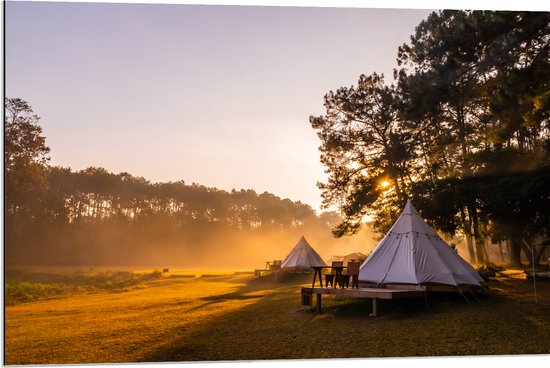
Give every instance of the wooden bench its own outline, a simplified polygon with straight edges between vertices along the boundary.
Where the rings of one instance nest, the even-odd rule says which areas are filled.
[[[371,316],[377,316],[378,310],[378,299],[384,299],[388,300],[400,298],[421,297],[425,296],[426,291],[424,290],[383,289],[379,288],[357,288],[347,289],[343,288],[315,287],[302,287],[301,291],[302,295],[302,304],[307,305],[311,305],[312,295],[316,293],[316,311],[321,313],[321,295],[339,295],[358,298],[368,298],[372,299],[372,311]],[[305,303],[309,300],[309,304]],[[309,296],[304,296],[305,293]]]

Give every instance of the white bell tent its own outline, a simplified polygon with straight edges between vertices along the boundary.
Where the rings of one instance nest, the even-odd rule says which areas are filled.
[[[410,201],[408,201],[402,213],[392,227],[360,267],[359,280],[380,285],[389,284],[442,284],[455,286],[464,285],[482,286],[483,280],[468,262],[460,257],[457,252],[442,240],[429,225],[425,223]]]
[[[281,263],[281,269],[305,269],[315,267],[327,266],[326,264],[315,250],[311,246],[306,240],[303,235],[299,241],[296,245]]]

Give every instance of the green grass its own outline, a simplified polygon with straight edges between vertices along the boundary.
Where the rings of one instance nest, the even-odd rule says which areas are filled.
[[[427,308],[423,299],[380,302],[379,317],[370,317],[371,303],[367,300],[323,296],[323,313],[317,314],[313,308],[301,305],[300,286],[309,282],[309,275],[275,281],[269,277],[258,279],[249,274],[220,274],[213,272],[204,277],[173,277],[169,274],[143,280],[118,292],[102,289],[45,300],[21,303],[6,307],[5,364],[101,363],[134,362],[241,360],[312,358],[384,357],[543,354],[550,352],[550,283],[538,283],[538,304],[534,303],[532,283],[527,282],[519,272],[500,272],[498,278],[489,281],[492,296],[468,305],[461,297],[431,296]]]
[[[55,274],[31,272],[22,270],[10,270],[6,272],[5,295],[6,305],[13,305],[21,303],[45,299],[64,297],[71,294],[87,292],[88,293],[100,290],[115,291],[123,291],[129,288],[150,280],[161,277],[161,271],[155,270],[150,273],[136,273],[124,271],[115,271],[109,270],[101,272],[85,274],[81,272],[77,272],[69,274]]]

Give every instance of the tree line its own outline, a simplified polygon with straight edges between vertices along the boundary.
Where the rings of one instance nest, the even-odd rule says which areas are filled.
[[[391,225],[410,198],[424,217],[440,231],[465,238],[471,260],[488,263],[486,244],[503,242],[509,245],[510,261],[520,265],[523,256],[538,263],[550,241],[550,61],[549,54],[550,32],[550,12],[457,11],[446,10],[432,13],[417,26],[409,41],[397,49],[398,68],[394,70],[393,84],[377,73],[360,76],[357,85],[330,91],[323,97],[326,113],[309,118],[320,139],[321,160],[329,174],[327,182],[319,183],[325,208],[336,206],[344,219],[332,230],[337,237],[358,232],[366,215],[373,217],[375,229],[384,233]]]
[[[274,241],[287,252],[302,233],[328,233],[339,220],[335,212],[325,212],[319,215],[307,204],[280,198],[268,192],[259,194],[252,190],[237,190],[227,191],[182,181],[155,183],[125,172],[116,174],[99,167],[92,167],[77,171],[68,168],[49,165],[49,149],[39,123],[39,118],[26,101],[16,98],[5,98],[5,239],[7,263],[108,264],[133,264],[167,260],[167,254],[175,254],[183,264],[187,258],[206,261],[221,252],[227,257],[243,257],[241,243],[246,242],[251,253],[263,248],[265,254],[278,259],[286,254],[268,250]]]

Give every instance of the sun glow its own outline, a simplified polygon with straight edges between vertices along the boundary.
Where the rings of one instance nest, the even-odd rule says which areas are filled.
[[[385,180],[381,182],[380,185],[382,188],[386,188],[390,186],[390,182],[386,180]]]

